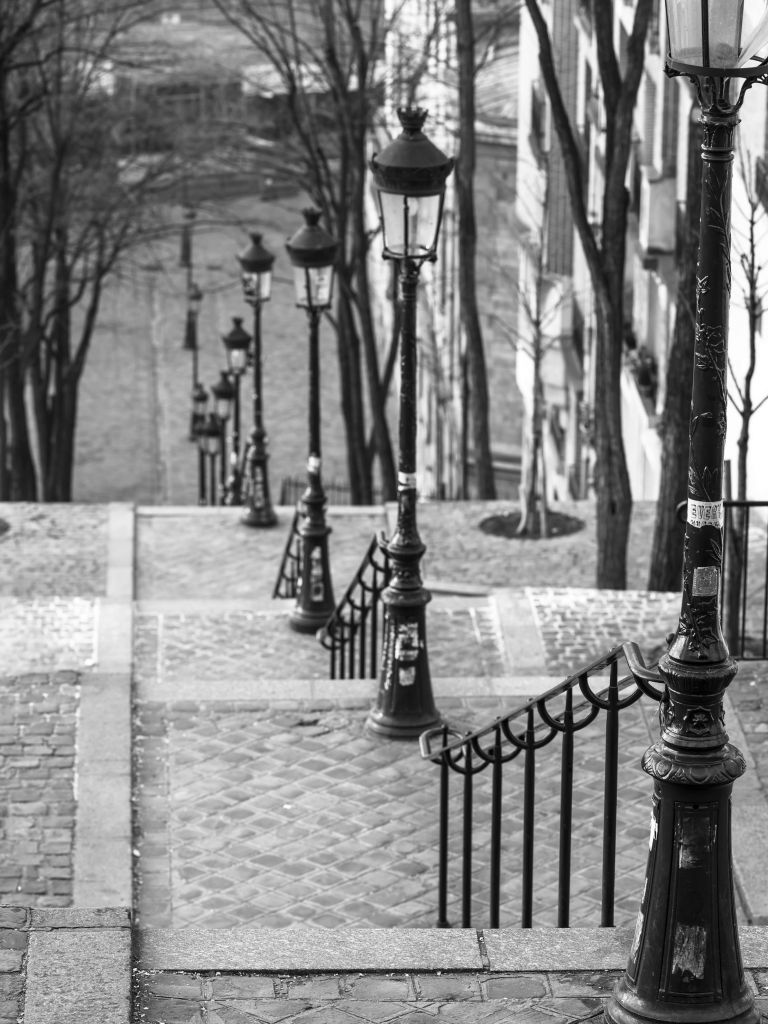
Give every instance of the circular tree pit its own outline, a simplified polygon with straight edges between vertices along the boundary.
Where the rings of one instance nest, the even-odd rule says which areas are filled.
[[[519,510],[490,516],[482,520],[479,525],[482,531],[490,535],[503,537],[511,539],[543,539],[540,534],[540,519],[538,514],[534,514],[527,530],[524,534],[517,534],[521,517]],[[570,535],[584,529],[585,523],[577,517],[568,514],[550,510],[547,515],[549,534],[550,538]]]

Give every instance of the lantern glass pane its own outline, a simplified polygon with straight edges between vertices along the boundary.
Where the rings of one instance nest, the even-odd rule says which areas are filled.
[[[200,435],[199,440],[200,446],[205,453],[209,455],[216,455],[219,451],[221,442],[218,431],[214,429],[208,424]]]
[[[395,258],[423,258],[432,254],[436,248],[441,208],[442,194],[414,197],[381,191],[379,195],[385,248]]]
[[[667,14],[669,35],[670,55],[673,60],[701,67],[704,63],[702,28],[703,13],[702,8],[702,0],[667,0]]]
[[[708,3],[709,17],[708,31],[709,39],[709,52],[706,66],[717,68],[735,68],[739,63],[739,45],[741,37],[741,10],[743,6],[743,0],[718,0]]]
[[[217,396],[215,400],[215,414],[219,420],[224,421],[229,418],[231,411],[231,403],[230,399]]]
[[[271,271],[259,272],[242,272],[242,283],[245,300],[250,303],[259,302],[263,302],[269,300],[271,293]]]
[[[334,274],[333,266],[323,266],[306,268],[294,266],[294,280],[297,305],[304,308],[324,308],[331,305]]]
[[[227,348],[227,360],[230,371],[234,373],[242,373],[246,369],[248,360],[248,348]]]

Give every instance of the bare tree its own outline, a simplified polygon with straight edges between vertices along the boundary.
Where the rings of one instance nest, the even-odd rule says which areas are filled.
[[[299,181],[323,214],[327,227],[341,242],[337,269],[339,292],[334,321],[337,334],[343,414],[346,432],[349,474],[353,501],[364,503],[372,501],[374,457],[378,459],[383,492],[389,499],[396,495],[395,463],[386,415],[386,401],[390,372],[381,370],[371,306],[367,254],[373,236],[366,221],[367,138],[381,96],[380,57],[388,27],[384,0],[325,0],[311,5],[304,0],[215,0],[219,9],[231,23],[241,30],[281,82],[285,98],[285,115],[292,132],[284,138],[290,158],[297,163]],[[371,437],[366,429],[366,408],[371,421]]]
[[[652,542],[648,587],[652,590],[672,591],[680,589],[682,577],[684,526],[677,513],[678,506],[687,500],[687,482],[692,373],[695,337],[695,311],[691,304],[691,296],[695,294],[701,205],[701,125],[697,114],[689,123],[689,137],[685,213],[678,236],[676,258],[678,267],[676,313],[671,346],[668,354],[664,403],[659,423],[661,446],[660,484]]]
[[[5,7],[0,32],[0,191],[3,212],[0,227],[0,393],[3,415],[0,421],[0,496],[17,500],[71,500],[78,388],[96,323],[104,284],[121,256],[144,229],[148,198],[157,169],[149,165],[133,169],[121,161],[114,128],[121,118],[109,86],[113,55],[121,35],[149,12],[145,0],[114,0],[107,8],[87,0],[14,0]]]
[[[477,497],[491,500],[496,497],[489,426],[489,409],[490,403],[485,354],[477,300],[476,264],[477,252],[477,235],[474,193],[476,160],[475,121],[475,79],[477,71],[477,45],[471,0],[455,0],[456,29],[458,64],[459,135],[460,144],[456,165],[456,187],[459,221],[459,288],[461,317],[466,341],[469,393],[469,408],[476,469]]]
[[[586,205],[581,150],[563,98],[550,32],[539,0],[524,0],[538,38],[541,73],[551,107],[553,124],[561,148],[574,221],[592,283],[596,312],[595,367],[595,474],[597,529],[597,586],[619,589],[626,587],[626,555],[631,514],[631,494],[621,429],[620,384],[624,319],[623,294],[628,202],[625,180],[632,144],[633,113],[643,70],[645,40],[655,0],[636,0],[632,30],[625,45],[623,67],[614,45],[614,0],[591,0],[591,12],[605,117],[604,156],[605,163],[599,238],[590,221]]]
[[[757,399],[752,391],[758,358],[758,338],[766,291],[763,268],[759,261],[759,248],[765,225],[765,213],[758,193],[756,171],[751,155],[740,145],[738,164],[746,208],[742,211],[746,226],[745,231],[735,238],[734,246],[742,272],[741,291],[748,322],[746,363],[740,373],[730,356],[728,361],[729,381],[728,397],[739,418],[739,424],[736,493],[727,497],[735,497],[737,502],[746,502],[748,495],[748,460],[752,419],[768,398],[767,394]],[[727,643],[735,648],[739,640],[741,594],[746,561],[746,510],[738,505],[729,510],[725,564],[723,614]]]

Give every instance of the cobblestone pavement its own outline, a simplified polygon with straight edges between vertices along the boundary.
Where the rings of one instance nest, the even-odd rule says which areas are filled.
[[[680,595],[635,591],[590,591],[582,596],[578,592],[567,588],[527,589],[538,630],[544,646],[547,669],[552,674],[569,675],[574,667],[597,659],[620,639],[635,639],[648,645],[643,653],[648,664],[654,664],[666,647],[665,638],[673,627],[680,609]]]
[[[166,927],[295,926],[433,926],[436,920],[437,768],[421,759],[414,744],[373,739],[362,730],[367,709],[338,703],[232,702],[144,703],[138,712],[136,758],[142,768],[138,820],[139,922],[144,926]],[[656,713],[634,706],[622,730],[621,824],[618,842],[617,923],[628,924],[635,916],[645,863],[642,841],[647,837],[648,784],[637,763],[650,738],[648,718]],[[604,742],[599,729],[577,743],[576,776],[578,783],[572,889],[573,920],[584,926],[599,924],[602,802],[601,755]],[[539,925],[555,925],[559,797],[559,744],[539,755],[537,767],[537,869],[534,920]],[[503,838],[502,904],[504,925],[518,921],[522,823],[521,770],[508,772]],[[482,773],[476,783],[473,924],[488,925],[489,779]],[[505,704],[468,699],[464,702],[441,700],[441,711],[460,729],[489,721]],[[452,837],[449,918],[460,921],[459,815],[461,792],[457,779],[451,802]]]
[[[136,711],[135,752],[140,781],[137,843],[138,910],[142,924],[168,927],[408,925],[430,926],[435,920],[437,769],[421,760],[413,745],[371,739],[362,730],[371,697],[345,697],[342,681],[335,697],[307,702],[292,699],[289,680],[324,678],[326,657],[313,638],[290,633],[283,603],[264,600],[283,541],[278,531],[249,532],[232,521],[234,510],[223,510],[213,518],[149,514],[139,517],[138,613],[135,618],[135,680],[140,698]],[[477,528],[486,508],[420,505],[429,552],[424,573],[436,590],[427,614],[430,660],[437,705],[463,730],[510,709],[510,700],[480,695],[478,680],[509,676],[504,630],[494,602],[479,592],[503,581],[538,582],[524,589],[544,655],[539,672],[555,681],[627,637],[638,640],[652,654],[675,623],[680,598],[639,592],[597,592],[573,584],[583,577],[573,537],[552,554],[539,542],[544,562],[540,568],[532,550],[484,534]],[[641,888],[650,793],[648,781],[638,767],[641,753],[655,736],[655,706],[624,714],[616,919],[632,920]],[[599,920],[601,803],[602,740],[598,732],[580,737],[576,772],[584,817],[574,865],[573,920],[585,924]],[[555,923],[557,837],[550,824],[557,806],[558,757],[553,743],[551,757],[540,756],[536,803],[545,816],[537,842],[536,923]],[[351,568],[382,520],[362,511],[334,516],[332,559]],[[510,787],[506,807],[503,898],[510,924],[517,918],[521,798]],[[479,925],[487,922],[487,866],[479,852],[488,848],[487,779],[480,777],[476,799],[476,853],[473,913]],[[550,557],[561,567],[562,587],[543,587]],[[459,883],[453,846],[450,915],[456,920]],[[455,688],[441,694],[442,678],[465,679],[461,700]],[[227,688],[233,684],[250,698],[232,700]],[[643,544],[637,543],[635,567],[642,573]],[[589,515],[582,546],[589,557]],[[508,566],[503,568],[497,543],[503,544]],[[244,572],[242,551],[254,550]]]
[[[189,678],[209,681],[225,692],[222,681],[237,679],[328,679],[329,655],[312,636],[294,636],[289,633],[288,618],[290,603],[288,608],[278,612],[239,610],[209,611],[199,605],[193,610],[143,613],[136,616],[134,631],[134,680],[150,692],[154,680],[165,684],[183,684]],[[506,672],[500,628],[492,607],[475,604],[465,607],[431,609],[428,637],[431,670],[434,675],[503,676]],[[286,657],[287,636],[292,637],[290,658]]]
[[[290,1024],[296,1020],[338,1024],[361,1022],[376,1024],[396,1020],[406,1024],[427,1024],[436,1020],[469,1024],[504,1024],[509,1021],[531,1024],[538,1021],[559,1024],[596,1018],[621,972],[503,974],[485,975],[473,972],[391,973],[380,975],[344,973],[310,975],[253,975],[226,977],[190,973],[144,975],[138,1001],[142,1009],[141,1021],[184,1024],[195,1019],[239,1024],[251,1021],[272,1024],[277,1020]]]
[[[0,679],[0,903],[27,906],[68,906],[72,899],[72,859],[75,818],[75,759],[76,725],[79,697],[78,676],[71,671]]]
[[[24,960],[27,953],[29,910],[21,907],[0,906],[0,1024],[14,1024],[22,1018],[24,999]],[[8,903],[3,893],[0,903]]]
[[[0,595],[39,600],[48,597],[62,598],[76,596],[81,598],[101,596],[105,593],[108,555],[107,544],[108,507],[104,505],[70,505],[19,503],[3,503],[0,507],[0,516],[11,528],[0,536]]]
[[[292,511],[283,509],[278,529],[255,531],[240,525],[235,509],[140,511],[137,520],[134,627],[135,753],[138,805],[137,862],[139,909],[149,920],[212,927],[239,922],[362,924],[406,919],[410,925],[431,925],[435,913],[434,842],[437,769],[419,759],[414,746],[366,738],[362,727],[373,689],[324,691],[324,698],[297,699],[292,682],[326,678],[327,657],[315,640],[287,629],[289,604],[269,597]],[[23,879],[46,890],[24,892],[24,902],[67,899],[63,845],[72,844],[72,754],[22,750],[32,716],[39,726],[55,720],[65,732],[55,742],[74,746],[78,686],[86,684],[108,572],[107,514],[103,508],[8,506],[2,512],[12,528],[0,538],[4,576],[0,577],[0,651],[8,670],[3,681],[3,792],[26,794],[0,822],[13,870],[9,892]],[[421,507],[428,583],[435,593],[427,611],[430,660],[438,707],[462,728],[479,725],[508,707],[509,645],[535,637],[542,651],[537,673],[555,680],[622,638],[638,639],[647,654],[676,623],[677,596],[597,592],[578,584],[593,549],[589,507],[581,508],[586,529],[558,548],[490,538],[477,528],[487,509],[471,504]],[[636,762],[655,731],[653,711],[624,725],[629,776],[623,786],[618,913],[632,916],[639,891],[650,789]],[[764,665],[743,665],[729,692],[761,781],[768,778],[768,725],[763,690]],[[331,556],[339,592],[375,531],[390,528],[392,509],[331,511]],[[585,859],[574,867],[574,915],[593,921],[597,824],[589,819],[577,848]],[[535,919],[552,919],[552,834],[537,838],[537,861],[543,871]],[[505,623],[489,589],[500,583],[522,585],[529,617]],[[510,850],[505,862],[504,893],[514,886],[519,803],[510,788],[507,808]],[[597,737],[579,751],[578,779],[599,769],[603,755]],[[80,592],[53,593],[59,565],[69,565]],[[476,858],[475,910],[482,924],[486,867]],[[483,777],[476,801],[479,850],[488,845],[482,795]],[[49,699],[61,683],[59,711],[50,711],[35,688],[42,679]],[[540,781],[537,802],[547,811],[555,774]],[[642,574],[642,537],[635,542],[637,572]],[[308,834],[300,824],[313,820],[326,832]],[[451,881],[451,914],[456,917],[457,882]],[[377,873],[386,884],[370,888]]]

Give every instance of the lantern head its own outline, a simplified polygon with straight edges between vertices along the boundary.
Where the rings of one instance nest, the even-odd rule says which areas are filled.
[[[241,267],[241,277],[244,297],[247,302],[253,305],[264,302],[269,300],[271,293],[271,269],[275,257],[262,244],[262,234],[252,233],[250,245],[237,257]]]
[[[670,65],[675,69],[694,73],[741,77],[750,70],[752,62],[759,60],[758,54],[768,40],[768,0],[666,0]]]
[[[445,192],[445,183],[455,163],[425,137],[422,130],[427,114],[423,109],[398,109],[398,116],[403,130],[400,136],[369,162],[377,192],[384,243],[384,257],[397,259],[431,260],[435,258]]]
[[[311,310],[322,310],[330,307],[332,299],[334,276],[334,265],[339,243],[319,224],[320,212],[312,207],[302,211],[306,222],[285,244],[294,269],[294,278],[297,306]]]

